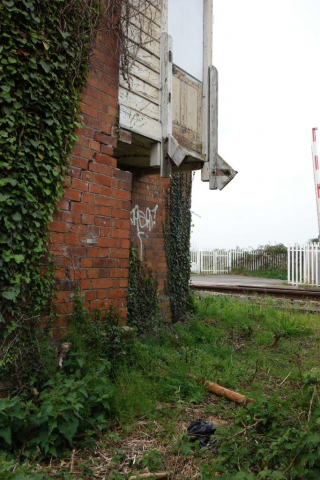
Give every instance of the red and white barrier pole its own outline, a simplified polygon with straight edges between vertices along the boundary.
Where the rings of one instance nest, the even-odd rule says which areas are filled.
[[[320,238],[320,179],[319,160],[317,148],[317,144],[316,135],[317,128],[313,128],[312,131],[312,153],[313,167],[315,186],[316,195],[317,211],[318,224],[319,236]]]

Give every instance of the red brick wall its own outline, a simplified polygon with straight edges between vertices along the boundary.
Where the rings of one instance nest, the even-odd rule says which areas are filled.
[[[160,305],[162,312],[166,317],[170,317],[170,310],[168,298],[164,297],[164,285],[167,274],[167,266],[164,246],[163,225],[165,218],[165,200],[170,181],[169,179],[159,177],[159,175],[149,176],[134,174],[132,185],[131,235],[143,257],[158,277],[159,285],[159,295]]]
[[[60,316],[56,326],[64,325],[66,315],[72,312],[75,288],[79,287],[86,307],[92,310],[107,308],[111,302],[120,309],[123,319],[126,315],[130,238],[134,238],[138,246],[143,245],[145,258],[158,277],[159,283],[160,300],[168,312],[168,302],[163,297],[164,284],[166,276],[166,262],[164,248],[163,229],[165,196],[169,181],[158,176],[138,176],[118,169],[116,160],[113,156],[113,149],[117,146],[116,133],[116,125],[118,113],[118,102],[119,60],[115,45],[106,34],[99,34],[91,64],[91,70],[87,86],[82,96],[81,107],[83,118],[83,126],[77,132],[77,138],[70,164],[69,173],[65,182],[65,193],[60,202],[51,225],[51,248],[58,268],[56,272],[57,288],[56,311]],[[136,214],[140,218],[140,226],[131,224]],[[145,214],[150,221],[148,225],[144,225]]]
[[[58,268],[56,273],[58,290],[56,308],[60,316],[60,324],[64,323],[64,314],[72,312],[72,298],[74,294],[74,287],[78,284],[87,307],[91,309],[107,307],[111,302],[121,310],[122,316],[126,317],[126,306],[130,228],[131,186],[132,174],[117,169],[117,162],[112,156],[117,142],[114,135],[118,108],[117,100],[118,94],[119,59],[113,41],[104,34],[99,34],[92,60],[92,65],[87,87],[82,95],[81,108],[83,116],[83,127],[77,131],[77,140],[74,148],[68,175],[65,182],[65,193],[59,204],[59,208],[56,212],[51,227],[52,248]]]

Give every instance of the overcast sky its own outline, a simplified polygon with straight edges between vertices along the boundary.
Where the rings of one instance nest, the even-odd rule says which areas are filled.
[[[320,0],[215,0],[213,62],[219,72],[219,154],[240,173],[221,191],[209,191],[208,184],[201,182],[199,172],[194,181],[192,210],[202,217],[193,216],[194,225],[191,242],[193,247],[208,248],[256,247],[261,244],[274,243],[294,244],[304,242],[318,235],[318,229],[311,154],[311,129],[320,125]],[[318,135],[320,149],[320,129]]]

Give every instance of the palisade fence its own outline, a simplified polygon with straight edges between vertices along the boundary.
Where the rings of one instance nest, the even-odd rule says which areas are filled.
[[[320,269],[319,265],[320,259],[320,243],[308,243],[304,245],[296,245],[288,248],[288,283],[295,285],[299,285],[304,284],[309,285],[320,286]]]
[[[224,249],[214,249],[212,250],[191,250],[190,254],[191,260],[191,272],[199,274],[225,274],[229,273],[233,270],[239,269],[256,270],[267,270],[272,269],[287,270],[287,259],[288,257],[286,252],[270,252],[260,249],[255,250],[241,249],[226,250]]]

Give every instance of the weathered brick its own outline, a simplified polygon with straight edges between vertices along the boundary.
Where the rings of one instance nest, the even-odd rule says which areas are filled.
[[[82,180],[76,179],[78,178],[73,178],[72,183],[72,188],[76,190],[87,191],[88,189],[88,183]]]
[[[104,196],[110,197],[111,195],[111,187],[103,186],[101,186],[101,194]]]
[[[82,221],[83,225],[93,225],[94,223],[94,216],[92,215],[82,215]]]
[[[95,162],[90,162],[89,165],[89,170],[93,172],[97,172],[101,173],[102,171],[102,165],[99,164]]]
[[[102,133],[95,133],[94,137],[94,141],[95,140],[100,143],[114,147],[117,145],[117,141],[113,136]]]
[[[113,147],[109,145],[101,144],[101,152],[102,154],[106,154],[110,156],[113,154]],[[117,167],[117,162],[114,158],[113,161],[113,166]]]
[[[109,294],[109,298],[111,299],[118,298],[126,298],[127,296],[127,291],[124,289],[119,289],[113,288],[115,289],[110,290]]]
[[[88,269],[87,272],[87,277],[90,278],[98,278],[98,269]]]
[[[59,200],[58,208],[61,210],[69,210],[70,208],[70,203],[67,199],[63,198]]]
[[[131,200],[131,193],[127,191],[123,190],[120,190],[112,189],[112,196],[116,198],[120,198],[126,200]]]
[[[78,236],[76,235],[65,235],[65,241],[66,245],[77,245],[78,243]]]
[[[92,247],[94,248],[88,248],[87,255],[90,257],[97,257],[99,252],[99,250],[100,249]]]
[[[106,237],[102,238],[99,238],[98,241],[97,245],[100,247],[113,247],[114,245],[114,239]]]
[[[108,297],[108,290],[106,289],[100,289],[98,290],[97,291],[97,297],[98,299],[102,299],[106,300]]]
[[[82,157],[89,160],[93,160],[94,158],[95,152],[89,148],[82,148],[81,151],[81,157]]]
[[[99,213],[99,206],[95,205],[93,205],[89,204],[88,207],[88,214],[94,215],[98,215]]]
[[[77,224],[81,222],[81,217],[78,213],[70,212],[64,212],[63,218],[65,222],[69,222],[71,224]]]
[[[110,237],[112,229],[111,226],[109,227],[98,227],[96,228],[100,228],[100,236],[103,237]]]
[[[129,218],[130,213],[128,211],[122,210],[115,208],[112,211],[112,216],[115,218],[125,219]]]
[[[97,153],[95,156],[95,161],[98,163],[112,166],[116,166],[116,160],[109,156],[109,155],[101,153]]]
[[[94,194],[88,193],[83,193],[82,198],[82,202],[87,203],[95,203]]]
[[[88,236],[92,236],[94,237],[100,235],[100,227],[93,225],[89,225],[88,224],[86,233]]]
[[[74,224],[69,227],[69,233],[72,234],[77,235],[81,235],[81,236],[86,234],[86,226],[81,224]]]
[[[93,267],[101,268],[105,268],[114,266],[115,261],[114,259],[104,258],[93,258],[92,263],[93,261]]]
[[[101,127],[101,131],[106,134],[110,135],[111,134],[111,130],[113,127],[111,125],[107,124],[102,124]]]
[[[129,249],[130,247],[130,240],[122,240],[121,243],[121,248],[125,249]]]
[[[87,181],[89,184],[95,182],[95,174],[91,172],[87,171],[83,171],[81,175],[82,179],[83,180]]]
[[[112,233],[112,237],[114,238],[127,239],[131,236],[130,235],[129,229],[124,230],[118,229],[114,229]]]
[[[88,204],[78,203],[76,203],[72,202],[71,207],[71,211],[74,212],[82,213],[86,214],[88,211]]]
[[[83,135],[77,135],[77,145],[83,147],[81,146],[85,147],[88,147],[89,145],[89,139]],[[81,133],[81,130],[80,131]]]
[[[64,233],[68,232],[68,226],[65,222],[57,221],[53,221],[50,226],[51,231],[54,232],[59,232]]]
[[[109,269],[105,268],[100,268],[98,271],[98,277],[101,278],[105,278],[110,277],[110,273]]]
[[[94,288],[98,288],[96,289],[103,288],[111,288],[113,285],[113,280],[108,278],[103,278],[99,279],[93,279],[91,283],[93,289]]]
[[[66,188],[70,187],[71,183],[71,179],[68,175],[67,178],[66,176],[62,184],[63,187]]]
[[[68,173],[70,177],[81,178],[81,169],[73,167],[72,165],[69,169]]]
[[[55,233],[51,232],[50,237],[51,242],[57,244],[61,243],[60,244],[64,243],[64,234],[62,233]]]
[[[100,144],[99,142],[94,140],[90,140],[90,148],[95,151],[98,152],[100,152]]]
[[[85,300],[87,301],[91,301],[96,299],[97,297],[97,292],[95,291],[88,291],[86,292],[85,293]]]
[[[81,266],[84,268],[88,268],[92,267],[92,259],[86,258],[81,258]]]
[[[111,210],[110,208],[105,206],[101,206],[100,209],[100,214],[106,216],[110,216]]]
[[[106,175],[96,174],[96,182],[101,185],[110,186],[112,183],[112,179]]]
[[[95,118],[99,117],[98,116],[98,111],[94,108],[87,105],[82,102],[79,102],[81,109],[82,112],[90,117]]]
[[[75,167],[85,170],[88,168],[88,160],[86,159],[81,158],[80,156],[76,156],[77,157],[72,157],[72,159],[71,164]],[[80,149],[79,155],[80,155],[81,150]]]
[[[96,184],[89,184],[89,192],[96,193],[96,194],[101,192],[101,186]]]

